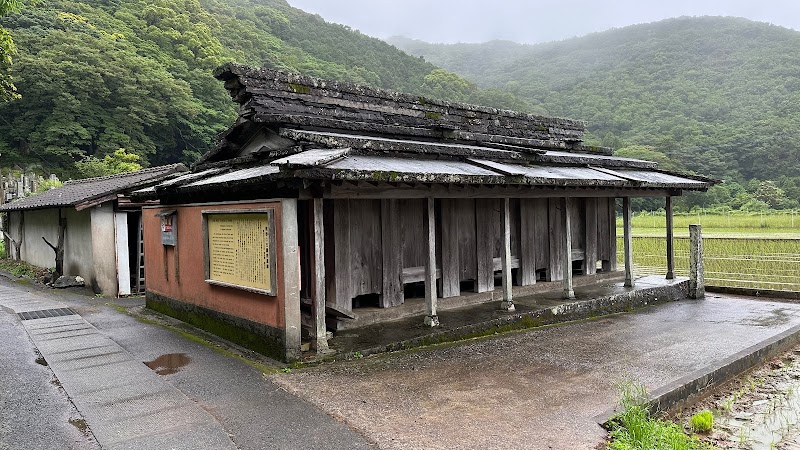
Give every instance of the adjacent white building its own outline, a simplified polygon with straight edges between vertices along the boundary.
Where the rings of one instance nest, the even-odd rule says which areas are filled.
[[[174,173],[187,170],[181,163],[104,177],[67,181],[62,187],[24,198],[0,206],[0,211],[9,214],[5,230],[9,239],[15,242],[8,246],[9,255],[40,267],[53,268],[55,264],[55,252],[45,241],[57,246],[60,222],[64,219],[64,275],[77,275],[83,277],[96,293],[113,296],[128,295],[144,291],[144,282],[141,216],[142,203],[132,203],[127,196],[129,192],[157,183]]]

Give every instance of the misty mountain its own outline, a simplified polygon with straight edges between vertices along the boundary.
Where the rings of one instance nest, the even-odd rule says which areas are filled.
[[[432,44],[401,38],[390,38],[391,43],[401,49],[463,76],[482,87],[498,89],[520,97],[541,113],[587,120],[592,137],[600,144],[616,148],[632,145],[652,146],[669,156],[684,168],[730,180],[795,178],[800,174],[800,46],[800,33],[789,29],[739,18],[707,17],[682,17],[648,24],[636,25],[561,41],[534,45],[523,45],[505,41],[495,41],[482,44]]]
[[[190,163],[212,146],[216,134],[228,127],[236,117],[234,106],[222,84],[211,76],[214,68],[231,60],[254,66],[267,66],[330,79],[355,82],[425,96],[524,110],[529,106],[504,92],[483,89],[420,58],[413,57],[381,41],[290,6],[285,0],[41,0],[17,13],[1,18],[0,23],[10,31],[18,48],[11,71],[22,100],[0,104],[0,151],[3,165],[39,165],[44,171],[66,176],[74,174],[74,163],[88,155],[102,157],[122,147],[143,157],[145,164],[160,164],[179,161]]]

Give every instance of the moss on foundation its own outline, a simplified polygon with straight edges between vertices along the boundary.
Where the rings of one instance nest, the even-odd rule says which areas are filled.
[[[259,353],[278,360],[285,360],[285,353],[283,339],[279,337],[262,334],[247,328],[246,324],[248,320],[231,318],[233,320],[240,321],[241,325],[231,323],[231,321],[213,316],[223,316],[223,314],[195,306],[161,298],[148,293],[146,303],[147,308],[175,318],[227,340]]]

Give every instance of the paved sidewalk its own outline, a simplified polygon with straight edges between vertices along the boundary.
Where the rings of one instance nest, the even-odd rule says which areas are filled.
[[[76,408],[76,416],[82,414],[100,446],[105,449],[127,448],[148,449],[202,449],[225,448],[255,449],[368,449],[372,446],[360,435],[308,403],[286,392],[267,379],[259,368],[199,339],[189,338],[160,326],[141,322],[125,312],[125,308],[141,308],[142,299],[112,299],[96,298],[73,291],[55,291],[34,286],[24,286],[0,276],[0,302],[2,319],[25,329],[48,363]],[[68,308],[78,314],[39,319],[23,320],[17,313],[57,309]],[[79,435],[63,437],[65,444],[30,448],[59,448],[92,449],[92,442]],[[16,426],[15,417],[24,405],[12,405],[10,413],[0,416],[0,440],[3,428]],[[49,411],[38,409],[24,413],[45,420]],[[0,340],[19,340],[22,336],[0,331]],[[17,441],[8,448],[28,448],[26,441]],[[16,379],[0,379],[2,385],[18,383]],[[61,415],[69,415],[69,410],[62,408]],[[152,371],[144,362],[154,362]],[[9,360],[12,365],[21,362]]]
[[[66,304],[6,286],[0,286],[0,306],[8,308],[18,315],[32,340],[78,409],[86,419],[97,441],[106,449],[181,448],[236,449],[227,433],[212,416],[174,387],[155,374],[133,356],[78,315],[71,311]]]

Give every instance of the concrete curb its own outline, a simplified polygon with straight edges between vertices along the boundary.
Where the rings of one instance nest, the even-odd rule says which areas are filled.
[[[717,286],[706,286],[706,291],[711,292],[737,295],[741,295],[753,297],[760,297],[776,299],[793,300],[800,300],[800,292],[773,290],[756,289],[748,288],[727,287]]]
[[[702,368],[657,389],[650,393],[650,411],[655,412],[662,412],[684,405],[695,397],[734,378],[739,375],[800,343],[800,324],[781,333],[745,349],[706,367]],[[595,417],[597,423],[604,427],[617,411],[613,408]]]
[[[404,350],[436,344],[458,341],[491,334],[497,332],[527,329],[630,311],[639,308],[684,299],[688,281],[682,281],[675,284],[655,287],[649,289],[610,295],[579,302],[565,304],[553,307],[511,315],[414,338],[333,356],[333,360],[349,359],[376,354]]]

